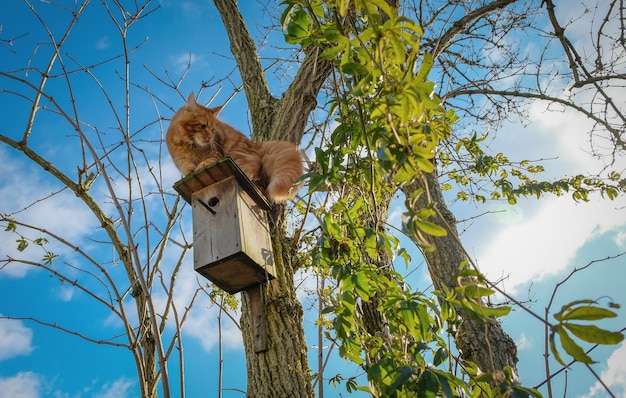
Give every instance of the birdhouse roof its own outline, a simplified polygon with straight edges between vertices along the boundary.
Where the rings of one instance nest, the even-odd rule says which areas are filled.
[[[232,158],[226,157],[188,175],[175,183],[173,187],[188,203],[191,203],[191,197],[193,193],[204,188],[229,177],[234,176],[241,187],[257,204],[266,210],[270,210],[270,205],[268,200],[259,189],[245,174],[233,160]]]

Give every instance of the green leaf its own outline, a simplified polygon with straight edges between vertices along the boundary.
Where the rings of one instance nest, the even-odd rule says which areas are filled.
[[[619,192],[616,188],[610,186],[605,188],[607,189],[601,193],[607,192],[606,193],[607,197],[611,200],[613,200],[618,196]]]
[[[418,385],[418,389],[417,398],[432,398],[436,397],[439,390],[439,382],[436,376],[430,371],[426,370],[420,377],[417,384]]]
[[[394,374],[393,382],[390,384],[389,389],[391,393],[402,387],[413,375],[415,372],[415,367],[409,366],[402,366],[395,371]]]
[[[327,48],[322,52],[321,57],[326,60],[332,60],[336,58],[343,51],[344,51],[345,47],[340,45],[336,45],[338,46],[332,46]]]
[[[599,320],[607,318],[612,318],[617,317],[616,313],[610,310],[601,307],[593,306],[583,306],[575,308],[568,312],[564,313],[559,321],[564,320]]]
[[[509,314],[511,310],[511,306],[506,306],[502,305],[504,306],[488,307],[483,306],[480,308],[482,308],[481,312],[484,316],[491,317],[501,317],[505,316]]]
[[[428,221],[414,220],[415,224],[419,229],[428,234],[434,236],[442,237],[447,235],[447,231],[442,227]]]
[[[417,156],[416,159],[417,162],[419,167],[423,172],[430,173],[434,171],[434,165],[430,158],[420,157],[422,156]]]
[[[354,76],[359,76],[366,75],[368,72],[367,68],[366,68],[362,65],[358,63],[352,62],[341,63],[340,68],[342,73]]]
[[[27,248],[28,244],[28,242],[23,238],[16,240],[17,244],[18,242],[18,248],[17,246],[18,251],[22,252],[23,251]]]
[[[359,272],[356,274],[351,276],[352,285],[354,286],[354,289],[359,297],[366,300],[372,295],[372,285],[371,281],[368,276],[365,272]]]
[[[577,300],[562,306],[561,311],[555,314],[554,317],[557,321],[562,322],[564,318],[564,315],[574,307],[580,304],[593,304],[596,302],[595,301],[587,299],[583,299],[585,300]]]
[[[481,382],[492,383],[493,381],[493,374],[491,373],[483,373],[477,376],[472,379],[475,382]]]
[[[563,360],[560,355],[557,349],[555,341],[556,332],[558,327],[554,329],[553,330],[549,339],[550,349],[555,358],[563,367],[567,367],[567,365]]]
[[[415,81],[421,82],[427,80],[428,75],[432,68],[433,64],[433,60],[432,56],[428,51],[423,54],[422,62],[418,71],[415,77]],[[457,151],[458,153],[458,148]]]
[[[612,345],[620,343],[624,338],[624,334],[617,332],[613,332],[602,329],[594,325],[582,325],[567,323],[562,325],[569,330],[573,334],[580,339],[590,343],[599,344]]]
[[[42,237],[38,238],[33,241],[36,245],[42,246],[48,243],[47,239]]]
[[[378,239],[377,241],[378,236],[373,230],[369,229],[366,231],[365,244],[365,249],[367,253],[370,258],[374,259],[378,258],[379,253],[378,248]]]
[[[449,356],[448,349],[447,351],[446,347],[440,347],[435,354],[433,361],[434,366],[438,366],[443,363],[447,361]]]
[[[500,317],[505,316],[509,314],[511,310],[511,306],[506,306],[488,307],[486,306],[467,299],[463,299],[458,303],[462,306],[475,318],[481,320],[486,320],[486,318],[496,317]]]
[[[490,296],[490,295],[494,294],[494,290],[493,290],[489,288],[483,287],[473,284],[471,285],[467,285],[463,290],[466,297],[471,298],[477,298]]]
[[[537,398],[543,398],[543,396],[539,391],[534,388],[527,388],[515,385],[511,387],[512,389],[512,397],[517,398],[517,397],[522,398],[534,397]]]
[[[410,330],[414,330],[416,321],[415,314],[415,309],[411,302],[404,304],[403,308],[399,310],[399,314],[404,324]]]
[[[447,379],[441,375],[437,374],[437,377],[440,383],[441,387],[442,396],[446,398],[454,398],[455,396]]]
[[[564,367],[567,367],[567,365],[563,360],[563,358],[561,358],[561,354],[559,354],[559,350],[557,350],[556,345],[556,341],[555,337],[556,335],[556,331],[554,328],[550,334],[550,350],[554,356],[554,359]]]
[[[287,26],[285,38],[288,43],[292,44],[296,44],[302,42],[303,40],[311,35],[310,29],[312,25],[312,21],[309,15],[305,11],[301,10],[298,10],[290,14],[291,18]]]
[[[333,219],[333,218],[332,214],[326,214],[326,215],[323,219],[323,224],[324,230],[327,234],[336,238],[341,238],[341,231],[339,226]]]
[[[564,328],[557,327],[557,332],[561,341],[561,344],[563,348],[571,357],[577,361],[584,363],[589,364],[595,363],[584,351],[579,345],[577,345]]]
[[[47,252],[42,259],[43,263],[48,265],[52,264],[53,260],[59,256],[51,252]]]
[[[5,230],[6,231],[11,232],[15,232],[16,230],[16,224],[14,222],[10,221],[9,222]]]
[[[290,23],[292,10],[296,7],[296,4],[289,1],[284,1],[280,4],[282,5],[286,5],[287,6],[282,13],[280,18],[281,28],[284,32],[287,28],[287,25]]]
[[[389,17],[393,17],[396,13],[394,10],[386,1],[382,0],[369,0],[374,4],[383,12]]]
[[[436,210],[435,210],[432,208],[426,208],[419,210],[416,214],[418,218],[425,219],[430,217],[436,214]]]

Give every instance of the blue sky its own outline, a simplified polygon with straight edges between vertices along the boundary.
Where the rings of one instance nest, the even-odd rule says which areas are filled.
[[[626,202],[623,197],[613,202],[594,198],[590,203],[576,203],[568,197],[547,197],[541,200],[522,200],[514,207],[493,203],[480,207],[456,202],[452,208],[459,219],[468,219],[489,210],[493,213],[459,225],[466,248],[484,272],[492,279],[506,278],[505,289],[528,304],[540,316],[554,288],[572,269],[626,250]],[[0,319],[0,397],[139,397],[136,373],[131,355],[126,349],[91,343],[27,319],[18,321]],[[188,2],[161,1],[161,8],[130,32],[129,43],[143,45],[130,55],[133,79],[175,108],[181,105],[184,99],[157,81],[142,65],[162,77],[166,70],[176,80],[191,59],[191,68],[181,87],[183,95],[198,90],[202,82],[213,82],[228,75],[233,83],[225,83],[216,96],[215,105],[225,102],[240,85],[220,18],[211,2]],[[21,212],[24,207],[60,188],[50,177],[7,146],[0,144],[0,212],[17,214],[22,221],[38,223],[106,259],[114,275],[124,271],[115,265],[111,254],[98,250],[97,223],[69,192],[62,192]],[[41,270],[11,264],[0,272],[0,315],[46,320],[101,340],[120,329],[110,314],[80,292]],[[599,171],[604,165],[587,154],[589,121],[571,112],[546,113],[541,103],[530,108],[531,125],[504,125],[490,147],[517,159],[544,158],[548,175],[556,176]],[[204,298],[198,300],[185,327],[186,385],[188,397],[213,396],[217,388],[217,309]],[[32,55],[34,64],[47,60],[50,48],[33,46],[45,40],[45,33],[22,1],[3,2],[0,38],[6,39],[29,33],[12,44],[16,54],[0,47],[0,71],[22,68]],[[626,306],[626,269],[623,258],[598,263],[574,276],[558,293],[553,310],[574,299],[591,298],[607,305],[608,299]],[[93,1],[79,21],[64,52],[86,66],[115,55],[119,40],[110,19],[102,17],[103,4]],[[503,322],[520,347],[520,374],[530,387],[543,379],[543,326],[518,309]],[[58,117],[48,114],[38,120],[31,144],[71,176],[80,160],[73,132]],[[72,76],[79,111],[89,123],[102,129],[110,142],[116,142],[115,120],[97,85],[89,76],[78,73]],[[245,361],[238,329],[224,318],[224,388],[245,389]],[[593,367],[611,385],[616,396],[626,397],[626,345],[595,350],[592,355],[599,363]],[[27,114],[26,103],[2,93],[0,101],[5,121],[0,133],[18,138]],[[568,372],[568,397],[603,397],[603,392],[591,395],[596,383],[585,368],[575,364]],[[97,78],[106,86],[117,109],[121,109],[124,87],[117,74],[123,73],[123,64],[117,62],[98,68]],[[222,118],[242,131],[249,132],[243,94],[237,94],[222,113]],[[144,94],[132,95],[133,130],[155,119],[154,107]],[[57,35],[68,22],[65,11],[39,1],[34,5]],[[199,283],[189,260],[180,275],[176,300],[186,301]],[[428,287],[429,282],[419,255],[409,242],[403,239],[414,259],[413,287]],[[250,26],[267,23],[267,15],[259,10],[257,1],[239,1]],[[156,124],[144,132],[146,156],[159,157],[159,144],[148,144],[161,136]],[[358,374],[358,370],[337,358],[325,371],[328,378],[340,371],[345,378]],[[0,258],[16,255],[14,236],[0,231]],[[300,294],[306,310],[315,307],[306,291],[315,287],[315,279],[302,273]],[[169,158],[164,155],[161,170],[165,187],[171,186],[179,177]],[[317,345],[314,310],[305,319],[309,347]],[[619,309],[619,318],[601,325],[614,330],[624,328],[625,309]],[[66,248],[52,246],[67,264],[79,258]],[[54,98],[66,105],[68,99],[61,80]],[[280,95],[282,84],[271,75],[269,81],[275,95]],[[93,187],[111,212],[103,185]],[[1,78],[2,88],[25,90],[15,83]],[[217,90],[216,86],[206,89],[201,100],[208,101]],[[39,259],[42,253],[31,247],[24,255]],[[157,103],[158,110],[167,118],[173,113],[167,107]],[[398,224],[401,207],[393,210],[391,221]],[[561,375],[554,382],[555,390],[562,389],[565,383]],[[243,396],[235,390],[226,390],[224,398]],[[274,52],[265,41],[262,54],[269,57]],[[181,234],[190,229],[188,208]],[[72,69],[75,65],[67,55],[64,59]],[[36,80],[36,75],[24,73],[24,78]],[[177,372],[174,360],[169,374]],[[327,387],[327,395],[339,394]],[[316,353],[311,350],[311,369]],[[584,23],[579,38],[584,41]],[[624,102],[624,93],[615,97]],[[624,168],[623,157],[617,161]]]

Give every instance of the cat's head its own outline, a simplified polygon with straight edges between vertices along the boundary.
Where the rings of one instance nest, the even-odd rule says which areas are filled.
[[[222,107],[208,108],[201,105],[196,102],[193,92],[189,96],[186,104],[179,112],[180,119],[178,121],[196,146],[205,147],[214,144],[218,137],[219,132],[217,115]]]

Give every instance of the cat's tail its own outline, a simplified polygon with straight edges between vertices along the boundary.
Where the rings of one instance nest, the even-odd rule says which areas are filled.
[[[301,153],[295,144],[285,141],[265,141],[260,142],[262,157],[262,165],[264,173],[269,181],[266,190],[267,195],[273,202],[281,202],[293,198],[299,187],[294,185],[295,181],[303,175],[303,159]]]

